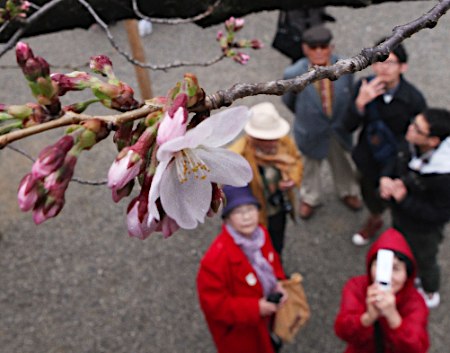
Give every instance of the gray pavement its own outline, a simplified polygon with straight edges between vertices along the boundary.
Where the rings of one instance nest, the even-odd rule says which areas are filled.
[[[67,194],[67,204],[59,217],[36,227],[30,215],[19,212],[16,200],[17,186],[22,176],[30,170],[31,163],[13,151],[5,149],[0,152],[0,228],[3,238],[0,242],[0,353],[27,353],[214,352],[214,347],[197,302],[195,280],[199,260],[219,230],[220,218],[209,219],[195,231],[180,231],[167,240],[156,234],[145,241],[128,238],[125,223],[126,201],[113,205],[108,188],[71,184]],[[283,352],[342,352],[344,345],[333,335],[333,322],[338,309],[341,287],[349,277],[363,272],[366,248],[355,248],[349,238],[363,221],[367,211],[355,213],[347,210],[335,196],[329,174],[325,167],[324,204],[310,221],[288,225],[284,262],[287,272],[299,271],[305,276],[305,286],[312,310],[311,320],[292,345],[286,346]],[[155,94],[162,95],[187,71],[194,72],[207,93],[230,87],[236,82],[261,82],[280,78],[288,60],[269,47],[276,27],[277,12],[268,12],[248,16],[243,36],[260,38],[267,44],[266,48],[253,54],[248,66],[240,66],[229,61],[223,61],[211,67],[191,67],[151,73]],[[330,8],[329,12],[338,20],[331,27],[335,32],[337,52],[345,56],[354,55],[399,24],[406,23],[428,10],[434,1],[383,4],[365,9]],[[422,89],[431,105],[448,107],[448,85],[450,81],[448,41],[450,18],[447,14],[434,30],[426,30],[405,42],[411,58],[407,77]],[[43,55],[53,65],[69,64],[80,67],[92,55],[103,53],[111,56],[118,76],[137,88],[133,68],[113,50],[99,29],[68,31],[27,40],[37,55]],[[176,59],[203,61],[217,56],[215,33],[219,26],[203,30],[193,25],[175,27],[155,25],[153,34],[145,39],[147,58],[154,63],[167,63]],[[450,323],[450,250],[447,238],[441,246],[440,260],[442,272],[441,306],[431,312],[429,326],[433,353],[448,352]],[[103,179],[115,155],[112,143],[105,141],[82,157],[75,175],[88,179]],[[21,104],[32,99],[27,86],[17,69],[3,68],[0,72],[0,102]],[[54,141],[62,131],[53,131],[15,143],[35,156],[42,147]],[[293,118],[276,97],[256,96],[235,103],[249,106],[265,100],[272,101],[287,118]],[[123,25],[119,22],[111,29],[121,45],[127,46]],[[14,65],[13,53],[0,59],[0,65]],[[81,93],[68,96],[77,99],[85,94]],[[90,113],[103,113],[103,109],[93,109]]]

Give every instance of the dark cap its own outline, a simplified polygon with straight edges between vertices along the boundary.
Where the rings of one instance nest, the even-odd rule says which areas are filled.
[[[303,43],[307,44],[308,45],[325,45],[330,43],[333,37],[331,31],[327,28],[323,26],[315,26],[310,28],[303,33],[302,39]]]

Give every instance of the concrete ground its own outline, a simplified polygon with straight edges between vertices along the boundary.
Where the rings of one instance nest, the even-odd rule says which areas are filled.
[[[66,195],[67,204],[59,217],[36,227],[29,214],[21,213],[17,207],[16,192],[20,178],[30,170],[31,162],[9,149],[0,151],[0,215],[0,353],[27,353],[214,352],[214,347],[197,302],[195,280],[198,264],[204,252],[219,230],[220,218],[209,219],[195,231],[180,231],[168,240],[157,234],[144,241],[129,238],[126,231],[125,216],[127,201],[113,205],[108,188],[87,186],[72,183]],[[341,288],[349,277],[363,272],[366,247],[358,248],[351,244],[350,236],[363,222],[367,211],[354,213],[346,209],[335,196],[329,172],[324,168],[324,205],[311,220],[288,225],[284,261],[287,273],[299,271],[305,276],[305,287],[312,310],[311,320],[293,344],[285,347],[284,352],[330,353],[343,351],[344,345],[333,333],[333,322],[339,306]],[[242,36],[264,40],[267,48],[253,54],[248,66],[240,66],[230,61],[223,61],[211,67],[193,67],[151,72],[155,95],[163,95],[186,71],[194,72],[207,93],[226,88],[237,82],[262,82],[280,78],[289,60],[270,48],[276,25],[277,12],[266,12],[248,16]],[[396,25],[408,22],[426,12],[435,1],[384,4],[364,9],[332,8],[328,10],[338,21],[331,26],[335,34],[336,51],[343,56],[354,55],[388,33]],[[448,107],[450,72],[448,68],[450,18],[447,14],[433,30],[426,30],[405,41],[410,57],[410,71],[405,75],[423,91],[430,105]],[[111,56],[118,77],[137,87],[133,69],[108,43],[102,31],[94,28],[88,31],[74,30],[28,39],[35,53],[44,57],[54,66],[66,64],[86,70],[84,66],[90,56],[103,53]],[[215,57],[219,50],[214,38],[219,26],[203,30],[193,25],[173,27],[155,24],[151,35],[144,39],[148,60],[158,65],[177,60],[204,61]],[[450,323],[450,250],[447,238],[441,246],[440,260],[442,271],[441,306],[431,312],[429,326],[432,353],[448,352]],[[0,60],[0,102],[20,104],[32,100],[27,85],[14,65],[14,53],[9,53]],[[75,175],[86,179],[103,179],[116,153],[109,139],[82,156]],[[61,135],[61,131],[52,131],[13,144],[36,156],[42,147],[53,142]],[[250,106],[265,100],[273,102],[285,117],[293,119],[277,97],[255,96],[234,103]],[[122,22],[111,28],[119,43],[127,49],[126,36]],[[69,95],[73,101],[85,97],[85,93]],[[106,110],[94,109],[90,113],[102,114]],[[52,71],[69,72],[64,67]]]

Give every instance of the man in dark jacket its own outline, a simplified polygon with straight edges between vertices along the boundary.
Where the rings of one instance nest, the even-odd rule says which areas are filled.
[[[404,142],[404,136],[411,120],[426,108],[426,102],[421,93],[402,76],[408,68],[407,61],[407,54],[404,48],[400,43],[390,54],[384,62],[375,63],[371,66],[376,76],[370,76],[363,79],[356,86],[354,102],[351,106],[345,122],[346,128],[350,131],[354,131],[358,128],[362,127],[358,142],[352,152],[352,156],[358,169],[360,176],[359,182],[364,202],[370,213],[369,217],[361,229],[353,235],[352,241],[356,245],[366,245],[382,226],[383,222],[381,216],[386,207],[385,203],[379,198],[378,189],[378,182],[383,169],[388,164],[395,158],[397,145]],[[382,142],[369,139],[371,127],[380,122],[391,137],[391,153],[387,156],[374,156],[373,144],[380,143],[379,148],[386,148],[388,141]]]
[[[438,248],[443,238],[443,230],[445,223],[450,220],[450,112],[443,109],[428,109],[418,115],[408,128],[406,138],[409,143],[409,148],[404,148],[399,151],[395,167],[390,173],[380,179],[380,193],[382,198],[392,201],[392,212],[393,226],[403,234],[409,243],[418,262],[419,276],[423,288],[422,293],[429,308],[438,306],[440,299],[438,291],[440,282],[440,270],[437,261]]]

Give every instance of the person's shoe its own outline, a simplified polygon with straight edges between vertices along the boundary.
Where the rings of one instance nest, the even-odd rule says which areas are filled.
[[[313,215],[314,211],[314,207],[305,202],[301,201],[299,209],[299,214],[302,219],[308,219]]]
[[[350,209],[354,211],[360,210],[362,207],[362,203],[359,197],[352,195],[347,195],[341,199],[344,205],[348,207]]]
[[[373,238],[378,230],[382,227],[383,221],[380,215],[370,215],[363,227],[356,233],[352,237],[352,241],[354,245],[361,246],[368,244],[371,238]]]
[[[438,307],[440,303],[440,296],[439,292],[436,292],[428,293],[423,290],[423,288],[418,288],[419,293],[421,294],[428,308],[430,308],[430,309]]]

